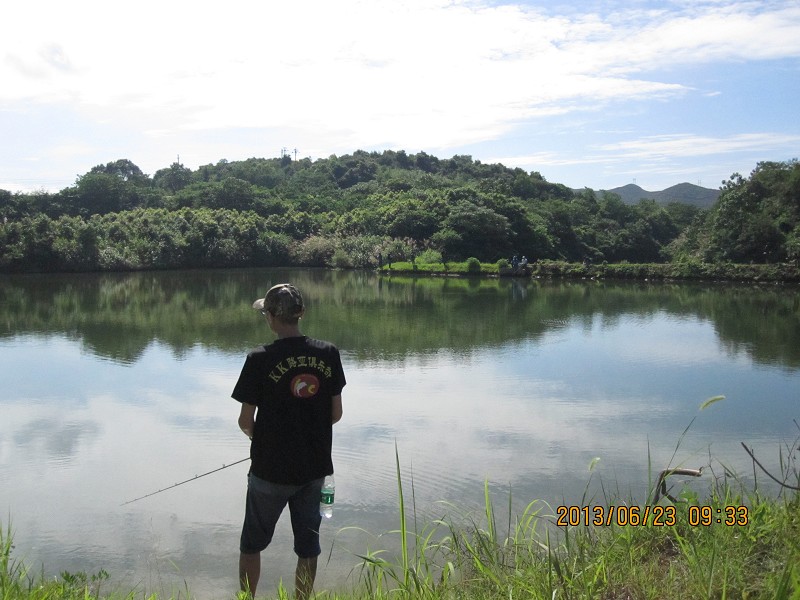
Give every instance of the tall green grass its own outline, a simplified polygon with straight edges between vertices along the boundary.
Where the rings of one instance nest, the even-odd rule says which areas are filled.
[[[359,583],[347,598],[423,598],[440,599],[561,598],[640,599],[659,598],[759,598],[782,599],[800,598],[800,497],[795,488],[800,487],[800,473],[796,464],[800,446],[797,440],[779,451],[778,476],[771,479],[793,486],[780,488],[777,495],[764,495],[756,481],[750,488],[724,464],[720,475],[709,465],[698,480],[672,494],[659,496],[657,506],[674,511],[674,522],[657,524],[652,515],[639,525],[626,524],[557,526],[557,516],[551,507],[539,501],[531,502],[516,519],[511,519],[511,494],[508,499],[509,520],[500,530],[487,482],[484,486],[484,510],[479,519],[450,504],[449,517],[426,524],[422,530],[409,529],[397,451],[396,455],[399,497],[400,555],[396,560],[366,555]],[[642,515],[645,509],[632,499],[605,495],[597,505],[637,508]],[[701,404],[701,411],[725,398],[718,395]],[[679,438],[672,460],[693,422],[693,418]],[[680,467],[669,467],[663,473],[682,472]],[[730,506],[735,524],[726,524]],[[586,490],[582,502],[588,503]],[[746,526],[742,511],[746,508]]]
[[[0,528],[0,600],[85,600],[104,597],[103,584],[109,579],[109,575],[104,569],[91,576],[81,573],[62,572],[58,579],[48,579],[41,573],[31,572],[24,563],[13,558],[13,538],[10,520],[5,529]],[[135,595],[131,592],[117,597],[132,599]]]

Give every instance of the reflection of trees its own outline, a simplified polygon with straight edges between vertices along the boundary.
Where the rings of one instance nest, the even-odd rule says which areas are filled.
[[[796,368],[800,363],[800,302],[796,288],[792,290],[759,290],[756,294],[753,289],[744,288],[733,291],[726,311],[712,305],[708,306],[709,318],[713,320],[717,334],[730,352],[734,353],[743,352],[751,356],[754,361],[761,364],[780,365],[790,368]]]
[[[198,272],[54,276],[28,276],[4,279],[0,285],[0,297],[3,301],[3,335],[40,334],[62,334],[79,340],[95,354],[126,362],[135,361],[150,343],[155,341],[168,345],[178,355],[197,345],[241,352],[242,340],[252,336],[253,316],[248,303],[242,306],[235,294],[243,292],[238,283],[219,277],[213,272]]]
[[[800,363],[800,312],[795,288],[688,284],[666,284],[488,279],[381,277],[365,272],[248,269],[91,275],[6,277],[0,280],[1,335],[56,334],[78,339],[93,353],[124,362],[136,360],[151,342],[163,343],[179,355],[198,345],[235,354],[270,338],[266,328],[250,308],[251,302],[274,283],[291,279],[303,290],[309,306],[304,329],[311,335],[336,341],[343,349],[365,360],[400,359],[415,354],[445,351],[464,354],[479,346],[490,346],[537,337],[568,324],[611,324],[626,316],[650,317],[660,313],[712,321],[724,346],[731,352],[745,352],[758,362],[796,368]]]

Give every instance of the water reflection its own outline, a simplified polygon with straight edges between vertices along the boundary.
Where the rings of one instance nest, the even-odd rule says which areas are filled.
[[[610,490],[642,499],[648,493],[648,460],[656,470],[669,464],[696,467],[723,459],[728,467],[753,474],[739,441],[752,445],[767,464],[775,464],[780,442],[796,437],[800,317],[796,289],[719,286],[385,278],[366,273],[250,270],[119,275],[35,276],[0,278],[0,411],[0,481],[0,510],[11,515],[20,557],[44,564],[49,572],[105,570],[144,589],[182,589],[185,581],[198,598],[226,597],[234,587],[246,464],[127,506],[123,502],[247,456],[247,445],[236,424],[237,407],[229,396],[247,350],[269,338],[265,325],[248,306],[273,283],[292,279],[305,293],[309,306],[305,332],[335,341],[342,348],[347,377],[344,420],[334,429],[338,500],[334,519],[322,536],[328,561],[320,569],[320,587],[340,585],[366,549],[386,546],[370,536],[397,528],[396,451],[420,519],[442,517],[450,505],[480,511],[486,481],[501,510],[511,492],[515,511],[537,498],[555,504],[579,501],[591,477],[590,494],[600,496]],[[284,519],[265,561],[264,589],[293,574],[289,525]],[[727,399],[698,413],[700,402],[719,393]],[[600,460],[591,476],[587,466],[598,456]],[[693,418],[692,426],[675,451],[682,433]]]
[[[569,323],[614,328],[621,317],[648,320],[659,314],[711,322],[725,349],[732,354],[744,352],[757,362],[796,369],[800,363],[800,301],[796,287],[609,283],[605,282],[546,282],[494,279],[379,277],[373,274],[316,270],[245,270],[93,275],[2,277],[0,283],[3,318],[0,336],[57,334],[78,340],[92,354],[125,363],[136,362],[151,342],[163,343],[179,358],[195,346],[239,354],[244,343],[258,343],[249,303],[273,282],[292,279],[310,299],[308,321],[320,337],[336,339],[343,348],[354,350],[358,359],[398,359],[443,349],[460,353],[488,345],[535,338]],[[313,311],[315,304],[325,310]]]

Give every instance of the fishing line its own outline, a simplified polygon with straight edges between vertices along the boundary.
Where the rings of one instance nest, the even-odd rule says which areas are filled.
[[[250,459],[250,457],[248,457],[237,461],[218,468],[177,483],[128,501],[121,504],[123,506],[160,493],[179,486],[214,473],[241,463]]]

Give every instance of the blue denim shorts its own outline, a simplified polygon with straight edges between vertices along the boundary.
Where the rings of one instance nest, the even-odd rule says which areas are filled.
[[[292,529],[294,536],[294,550],[299,558],[311,558],[320,555],[319,531],[321,520],[319,509],[321,490],[324,478],[318,479],[303,485],[290,485],[270,483],[249,473],[245,515],[240,542],[240,552],[247,554],[259,553],[269,545],[272,539],[277,522],[285,506],[289,505]]]

